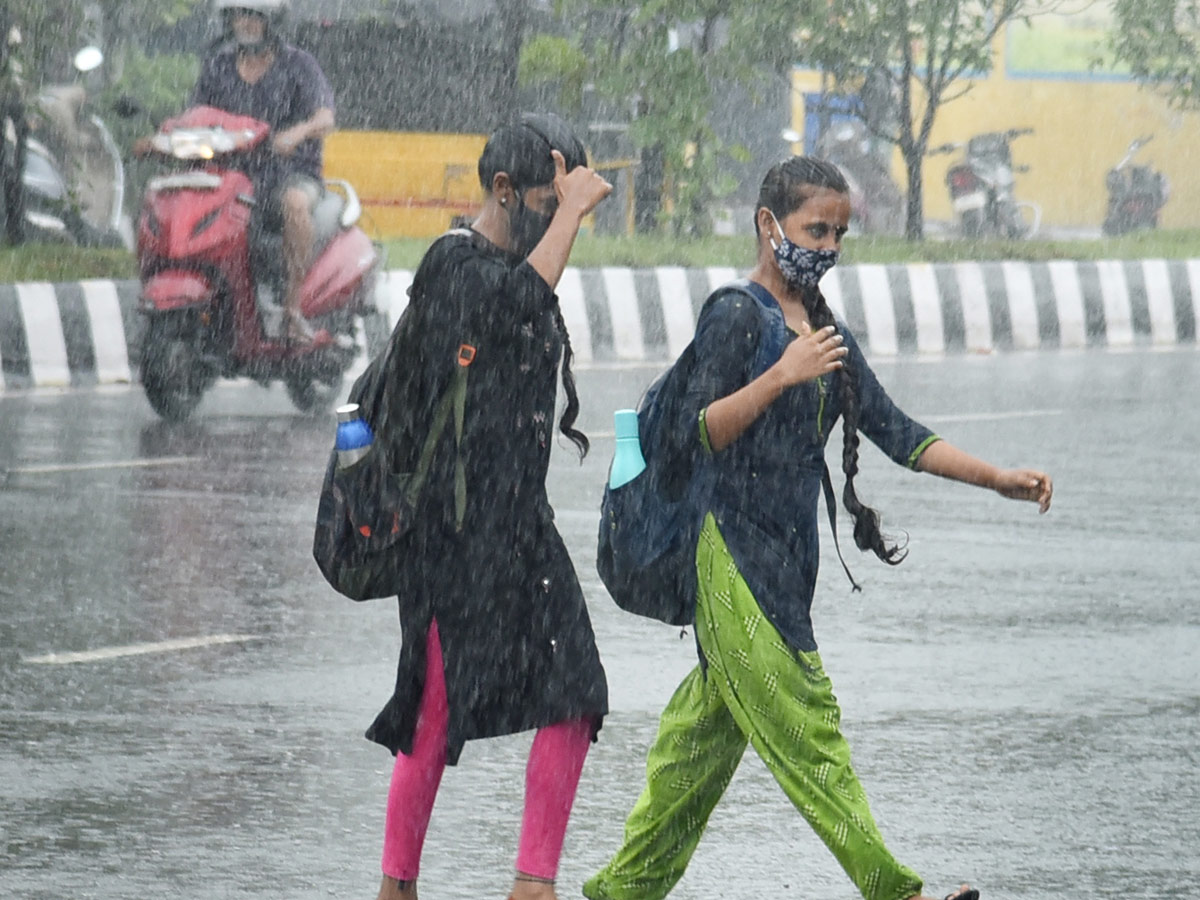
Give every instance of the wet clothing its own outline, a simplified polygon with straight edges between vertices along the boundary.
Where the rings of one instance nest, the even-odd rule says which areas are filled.
[[[819,561],[817,509],[826,443],[842,411],[837,372],[787,389],[735,442],[711,458],[718,474],[710,507],[749,586],[771,621],[794,649],[816,651],[810,612]],[[766,320],[755,301],[740,291],[728,291],[709,305],[694,338],[699,363],[690,381],[677,429],[695,435],[695,422],[701,421],[700,438],[707,446],[702,413],[711,402],[731,394],[762,373],[752,370]],[[853,335],[840,323],[839,328],[848,349],[847,364],[856,375],[860,408],[858,428],[895,462],[911,467],[936,436],[896,407],[872,373]],[[776,346],[785,347],[795,333],[774,337]]]
[[[425,682],[411,754],[397,753],[389,791],[381,867],[383,874],[404,882],[418,878],[425,837],[446,761],[446,733],[448,715],[441,649],[436,619],[427,631]],[[551,880],[555,879],[579,777],[591,742],[592,723],[582,718],[539,728],[531,745],[526,771],[524,812],[515,869],[524,873]]]
[[[334,109],[333,91],[315,59],[306,51],[283,43],[275,51],[275,59],[261,78],[253,84],[246,82],[237,71],[237,49],[232,46],[225,47],[204,61],[200,75],[192,93],[190,104],[212,106],[230,113],[249,116],[268,123],[274,134],[307,120],[322,108]],[[290,156],[279,156],[266,145],[245,161],[245,169],[260,193],[275,198],[289,175],[305,175],[322,184],[322,139],[312,138],[299,144]]]
[[[697,552],[698,586],[695,633],[709,663],[706,671],[698,666],[685,678],[664,710],[657,738],[647,757],[647,783],[626,824],[623,846],[606,868],[585,885],[584,894],[592,900],[661,900],[682,877],[710,815],[730,781],[750,741],[784,791],[869,900],[902,900],[920,893],[923,881],[911,870],[897,863],[885,846],[850,761],[849,747],[840,730],[840,711],[818,652],[793,651],[765,617],[740,574],[711,513],[703,526]]]
[[[750,742],[799,811],[827,845],[867,900],[901,900],[921,892],[922,880],[892,857],[875,825],[840,729],[840,710],[816,648],[810,613],[818,563],[817,511],[826,441],[842,410],[836,373],[787,389],[731,445],[713,454],[705,428],[705,409],[762,374],[754,369],[760,340],[783,349],[792,337],[781,318],[772,323],[754,299],[730,290],[707,303],[694,337],[698,361],[677,426],[684,439],[700,442],[716,472],[715,485],[697,547],[696,638],[702,661],[679,687],[662,715],[659,734],[647,758],[647,785],[627,821],[623,844],[607,866],[583,886],[590,900],[662,900],[681,877],[716,805]],[[839,323],[847,348],[846,364],[856,378],[860,409],[859,428],[893,460],[912,466],[936,436],[897,409],[874,377],[851,334]],[[784,334],[765,334],[764,328],[783,328]]]
[[[461,451],[466,473],[466,512],[461,532],[455,529],[453,428],[443,436],[418,507],[419,543],[397,586],[403,640],[393,696],[366,734],[394,752],[410,752],[423,685],[426,632],[435,616],[442,649],[449,716],[446,762],[454,764],[465,741],[527,730],[572,719],[588,718],[596,730],[607,711],[607,686],[580,585],[554,521],[545,486],[555,428],[556,373],[563,348],[555,323],[557,296],[527,262],[495,247],[478,233],[458,229],[433,243],[415,274],[407,316],[415,320],[393,332],[393,360],[383,375],[387,431],[376,435],[376,445],[391,455],[393,472],[412,471],[436,404],[448,385],[463,343],[477,349],[468,372],[465,419]]]

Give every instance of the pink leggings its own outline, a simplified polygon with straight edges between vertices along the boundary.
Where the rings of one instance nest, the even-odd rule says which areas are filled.
[[[427,638],[425,684],[420,704],[411,755],[397,754],[388,797],[382,865],[383,874],[405,882],[417,878],[422,849],[435,798],[445,766],[449,714],[440,641],[436,621],[431,623]],[[516,867],[519,872],[550,879],[555,878],[567,825],[582,767],[589,748],[592,728],[588,719],[578,719],[540,728],[533,742],[526,768],[525,805]]]

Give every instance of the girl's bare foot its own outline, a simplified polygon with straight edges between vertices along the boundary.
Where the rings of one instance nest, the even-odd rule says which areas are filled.
[[[382,878],[377,900],[417,900],[417,888],[415,879],[404,881],[385,875]]]

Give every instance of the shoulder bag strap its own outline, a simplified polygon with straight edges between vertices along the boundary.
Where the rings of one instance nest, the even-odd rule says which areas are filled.
[[[415,504],[427,478],[435,451],[452,413],[453,415],[455,446],[455,472],[454,477],[455,523],[456,531],[461,531],[465,519],[467,490],[465,468],[461,447],[464,429],[468,374],[468,368],[475,358],[476,346],[465,343],[460,346],[450,384],[439,400],[415,470],[406,492],[406,498],[410,504]]]

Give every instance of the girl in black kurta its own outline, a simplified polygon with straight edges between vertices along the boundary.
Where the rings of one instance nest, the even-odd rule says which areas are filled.
[[[421,847],[443,765],[456,763],[464,741],[537,728],[526,778],[526,810],[512,896],[517,899],[554,897],[553,879],[582,760],[607,711],[607,688],[581,589],[554,520],[544,487],[552,443],[558,361],[568,402],[559,428],[586,453],[587,439],[572,427],[578,404],[569,370],[570,350],[553,287],[558,282],[581,220],[612,188],[586,166],[582,147],[559,119],[530,115],[492,135],[480,161],[480,178],[487,192],[483,211],[471,229],[454,230],[433,243],[415,274],[408,316],[415,316],[420,340],[388,355],[385,389],[397,388],[386,402],[399,408],[387,421],[402,424],[388,449],[397,458],[413,451],[398,435],[420,433],[457,366],[467,364],[467,389],[460,455],[467,476],[464,526],[455,528],[455,457],[452,434],[443,438],[422,500],[422,545],[399,590],[403,642],[394,694],[366,734],[398,755],[388,805],[380,899],[414,898]]]

